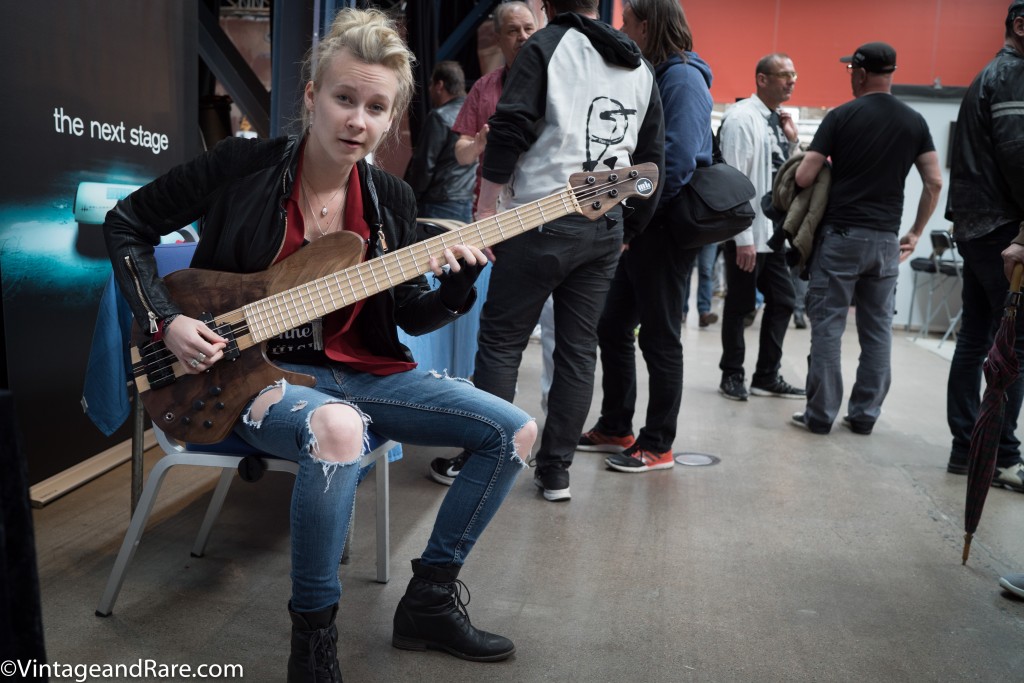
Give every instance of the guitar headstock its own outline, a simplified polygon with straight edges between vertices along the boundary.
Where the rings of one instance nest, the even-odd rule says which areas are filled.
[[[623,200],[634,196],[644,198],[653,196],[658,183],[659,173],[656,163],[647,163],[611,170],[575,173],[570,176],[569,188],[574,194],[583,215],[592,220],[603,215]]]

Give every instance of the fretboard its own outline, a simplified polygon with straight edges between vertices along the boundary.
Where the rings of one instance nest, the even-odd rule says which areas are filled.
[[[579,211],[575,193],[570,189],[557,193],[417,243],[246,305],[242,310],[253,343],[260,342],[430,272],[429,259],[433,256],[440,257],[446,248],[459,244],[485,248],[516,236],[545,223]]]

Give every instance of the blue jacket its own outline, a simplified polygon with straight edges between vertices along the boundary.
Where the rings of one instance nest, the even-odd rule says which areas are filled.
[[[663,105],[665,124],[665,169],[661,179],[662,191],[659,207],[667,205],[689,181],[695,168],[712,164],[712,144],[711,115],[713,103],[709,90],[712,82],[712,74],[709,65],[693,52],[687,52],[685,62],[681,55],[675,55],[656,66],[656,77]]]

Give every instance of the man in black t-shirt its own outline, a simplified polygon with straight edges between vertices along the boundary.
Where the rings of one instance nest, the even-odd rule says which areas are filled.
[[[827,209],[818,232],[820,239],[811,263],[807,307],[811,330],[806,409],[793,415],[792,422],[816,434],[828,434],[842,404],[841,340],[849,308],[856,300],[856,319],[861,356],[843,424],[856,433],[870,435],[891,381],[891,351],[894,296],[899,264],[910,255],[935,208],[943,182],[935,148],[924,117],[891,95],[892,75],[896,68],[896,51],[886,43],[863,44],[851,57],[846,57],[855,99],[827,113],[795,175],[800,187],[811,186],[827,158],[831,158],[832,176]],[[905,177],[915,165],[924,183],[915,220],[908,234],[899,237],[903,208]]]

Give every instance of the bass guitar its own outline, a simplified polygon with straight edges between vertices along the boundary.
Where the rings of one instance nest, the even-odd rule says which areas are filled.
[[[292,385],[314,386],[312,376],[284,371],[266,359],[265,340],[429,272],[429,258],[458,243],[486,248],[558,218],[578,212],[594,221],[627,197],[652,197],[658,182],[658,169],[652,162],[613,171],[573,173],[563,191],[361,263],[363,241],[351,232],[333,232],[259,273],[240,274],[190,268],[173,272],[163,280],[183,314],[203,321],[228,342],[223,359],[202,374],[190,375],[162,341],[154,341],[136,324],[130,349],[133,379],[148,415],[164,432],[181,441],[209,444],[226,438],[248,401],[264,388],[284,377]]]

